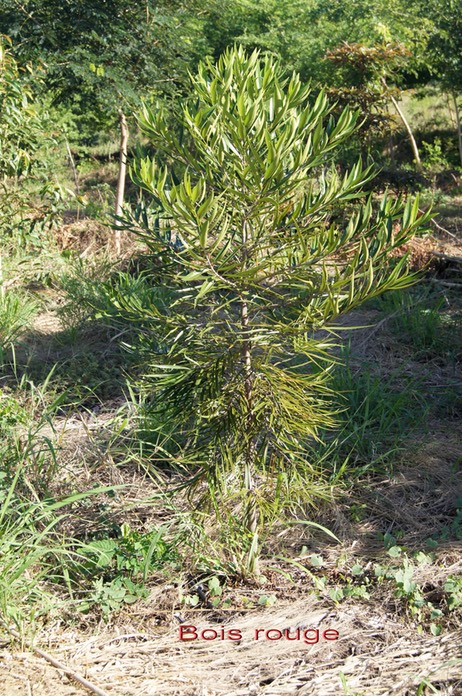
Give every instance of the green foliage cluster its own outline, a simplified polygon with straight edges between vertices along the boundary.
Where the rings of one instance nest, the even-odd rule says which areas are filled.
[[[343,582],[329,588],[327,578],[323,577],[315,577],[318,589],[326,590],[333,601],[340,602],[349,597],[361,598],[369,600],[373,591],[387,585],[393,589],[394,596],[402,605],[406,613],[418,622],[419,631],[427,630],[434,635],[441,635],[442,629],[440,621],[458,608],[462,602],[461,588],[462,580],[460,576],[449,576],[441,584],[441,591],[437,591],[434,586],[428,588],[416,579],[418,569],[424,566],[429,566],[435,562],[434,554],[421,551],[409,555],[403,547],[397,545],[390,534],[384,537],[388,559],[380,563],[369,564],[370,568],[358,562],[340,574]],[[389,545],[392,538],[393,545]]]
[[[132,529],[125,523],[120,526],[120,534],[116,537],[108,537],[94,540],[82,546],[80,552],[82,557],[78,565],[78,572],[83,575],[102,574],[107,578],[122,574],[131,577],[141,576],[146,581],[150,570],[174,558],[174,550],[164,542],[162,529],[143,534]]]
[[[101,0],[90,4],[75,0],[64,3],[39,0],[27,0],[19,5],[15,1],[5,0],[0,11],[0,24],[18,45],[18,53],[22,62],[46,63],[45,87],[53,102],[70,108],[79,121],[81,130],[90,140],[95,137],[95,130],[107,128],[114,123],[119,107],[128,105],[129,111],[138,103],[140,94],[149,90],[172,96],[181,93],[187,78],[187,70],[202,46],[196,16],[197,7],[194,0],[183,2],[140,2],[123,0]]]
[[[112,612],[148,596],[148,591],[145,584],[153,570],[163,568],[166,564],[174,562],[177,556],[173,546],[164,540],[164,531],[161,527],[145,534],[130,528],[125,522],[120,528],[120,533],[116,536],[109,536],[78,544],[78,552],[74,554],[66,568],[66,574],[72,584],[73,591],[81,597],[77,608],[85,614],[96,607],[106,619]]]
[[[9,238],[24,245],[32,241],[40,243],[42,232],[52,224],[61,211],[66,192],[50,173],[52,166],[52,149],[56,143],[49,116],[36,94],[43,79],[43,73],[28,64],[24,69],[20,68],[8,37],[0,37],[0,236]]]
[[[267,50],[280,57],[289,71],[296,70],[305,81],[310,79],[326,84],[335,84],[335,78],[325,57],[327,51],[340,46],[343,42],[364,44],[370,47],[394,42],[403,43],[413,50],[413,62],[417,60],[426,47],[427,35],[431,21],[421,9],[414,4],[404,3],[393,0],[366,2],[344,3],[339,0],[328,2],[321,0],[306,2],[302,0],[265,0],[257,2],[230,1],[217,0],[210,4],[210,11],[205,21],[204,32],[214,50],[216,59],[232,42],[239,42],[251,49],[256,48]]]
[[[43,144],[44,126],[43,116],[39,111],[31,90],[30,84],[21,74],[20,69],[11,51],[11,41],[6,37],[2,37],[0,45],[0,110],[1,114],[0,127],[0,176],[2,180],[27,174],[34,167],[34,156]],[[29,65],[27,77],[31,78],[32,69]]]
[[[462,6],[460,0],[445,0],[441,2],[431,2],[426,4],[425,11],[432,23],[429,33],[428,56],[431,71],[435,79],[442,84],[444,89],[451,93],[462,94]]]
[[[26,296],[10,290],[7,292],[0,292],[0,363],[3,363],[3,352],[13,344],[22,330],[29,325],[30,321],[37,311],[37,303]]]

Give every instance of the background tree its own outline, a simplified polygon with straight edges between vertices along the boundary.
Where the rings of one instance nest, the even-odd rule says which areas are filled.
[[[421,58],[425,53],[429,32],[433,22],[420,7],[397,0],[360,0],[354,3],[345,3],[340,0],[258,0],[210,0],[207,4],[208,10],[204,18],[204,34],[217,59],[224,49],[237,42],[248,47],[263,49],[281,58],[283,64],[289,72],[296,70],[304,81],[312,80],[329,86],[335,78],[331,63],[324,60],[327,51],[334,49],[345,42],[370,46],[390,43],[403,44],[412,55],[414,69],[422,69]],[[414,79],[411,71],[406,77]]]
[[[368,47],[362,44],[343,43],[343,44],[327,52],[326,57],[338,67],[337,86],[331,87],[329,91],[341,104],[360,109],[363,119],[363,127],[361,131],[364,141],[370,146],[371,138],[390,133],[393,128],[394,121],[389,112],[389,105],[392,103],[402,122],[408,135],[417,169],[423,170],[417,144],[410,125],[398,103],[399,91],[396,84],[399,80],[399,71],[406,68],[406,62],[411,55],[403,44],[385,44]]]
[[[462,133],[459,100],[462,93],[462,4],[461,0],[445,0],[441,2],[431,2],[420,9],[431,17],[433,23],[429,38],[427,58],[429,68],[433,77],[442,89],[451,95],[455,109],[456,117],[457,133],[460,161],[462,166]]]
[[[45,87],[55,103],[71,108],[90,132],[104,128],[116,121],[118,111],[124,104],[131,108],[140,103],[138,94],[154,90],[159,94],[176,95],[182,92],[187,81],[187,70],[198,58],[198,52],[203,52],[194,0],[183,2],[135,2],[131,0],[101,0],[90,3],[74,0],[63,3],[52,0],[27,0],[21,3],[5,0],[0,10],[0,27],[18,44],[17,59],[23,62],[46,63]]]
[[[29,172],[34,167],[34,155],[43,143],[45,121],[34,98],[31,86],[33,78],[31,67],[21,71],[12,51],[12,43],[8,37],[1,37],[0,46],[0,176],[3,181],[12,178],[17,178]]]
[[[307,472],[306,444],[334,422],[329,403],[328,375],[334,359],[329,355],[330,342],[316,332],[359,303],[383,291],[407,286],[413,279],[406,271],[406,257],[389,260],[389,254],[425,226],[428,216],[419,218],[417,201],[402,205],[385,197],[375,211],[371,197],[361,202],[362,188],[372,175],[358,163],[341,179],[329,164],[337,148],[354,133],[358,115],[346,109],[335,121],[324,93],[310,102],[310,91],[295,74],[287,80],[277,62],[256,52],[248,57],[242,48],[226,52],[216,64],[202,64],[194,81],[194,100],[179,111],[180,132],[190,135],[192,147],[172,130],[162,109],[145,109],[139,124],[157,152],[168,152],[174,165],[168,171],[149,157],[135,163],[134,178],[149,197],[126,221],[126,226],[144,239],[162,269],[157,302],[141,303],[124,294],[117,297],[117,307],[140,326],[153,365],[144,382],[160,420],[157,458],[169,461],[192,473],[191,483],[205,482],[211,492],[241,491],[242,515],[252,542],[247,569],[256,571],[258,536],[270,498],[265,480],[275,478],[289,486],[298,472]],[[172,429],[168,446],[165,423]]]
[[[354,138],[347,150],[367,150],[376,157],[383,149],[384,134],[395,123],[388,108],[393,104],[392,113],[396,110],[406,132],[416,164],[420,169],[420,157],[411,126],[399,104],[399,90],[427,85],[430,76],[428,60],[428,38],[435,26],[429,13],[415,3],[404,3],[400,0],[347,3],[336,1],[314,0],[310,2],[299,0],[262,0],[258,2],[235,0],[226,3],[221,0],[210,0],[208,12],[204,20],[204,34],[216,58],[235,41],[249,48],[263,49],[280,58],[288,73],[295,69],[304,81],[311,81],[315,89],[324,88],[335,92],[342,103],[365,109],[367,123],[358,133],[359,144]],[[393,153],[392,138],[387,134],[387,140]],[[345,152],[345,159],[349,160],[351,152]]]
[[[43,74],[29,65],[21,69],[15,56],[11,40],[7,37],[0,37],[0,235],[4,241],[13,238],[25,244],[29,241],[34,228],[50,221],[52,217],[51,200],[56,203],[65,195],[62,188],[50,173],[50,153],[55,143],[51,124],[47,113],[36,94],[40,91]],[[41,200],[39,205],[33,200],[39,193]]]

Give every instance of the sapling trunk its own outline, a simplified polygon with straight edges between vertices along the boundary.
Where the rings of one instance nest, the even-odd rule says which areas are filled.
[[[241,323],[243,332],[242,353],[242,358],[244,369],[244,388],[246,415],[245,420],[248,440],[245,448],[244,473],[244,483],[247,501],[245,517],[246,525],[253,536],[257,533],[258,519],[254,489],[254,473],[256,448],[253,434],[254,430],[254,420],[252,410],[253,405],[252,401],[253,393],[252,362],[251,343],[248,332],[248,306],[246,300],[241,298]]]
[[[457,100],[457,95],[454,93],[452,94],[455,108],[456,120],[458,140],[459,153],[461,165],[462,165],[462,129],[461,125],[460,112]]]
[[[243,338],[242,345],[242,358],[244,373],[244,383],[246,435],[247,441],[245,449],[244,464],[245,513],[244,522],[252,538],[252,542],[248,558],[248,569],[250,573],[258,573],[258,512],[255,494],[255,483],[254,479],[255,471],[256,445],[254,436],[253,393],[252,354],[252,345],[249,330],[249,318],[248,305],[245,296],[241,296],[240,301],[242,334]],[[243,235],[243,246],[242,253],[244,268],[247,264],[247,228],[244,224]]]
[[[124,200],[127,154],[128,134],[128,130],[125,116],[122,110],[119,111],[120,135],[119,171],[116,195],[115,212],[116,217],[118,218],[122,215],[122,211]],[[121,254],[121,240],[120,221],[116,220],[115,244],[117,256]]]
[[[416,141],[409,123],[405,116],[396,99],[390,94],[390,98],[398,114],[399,115],[408,134],[409,139],[414,156],[417,171],[422,172],[423,170],[419,152]]]

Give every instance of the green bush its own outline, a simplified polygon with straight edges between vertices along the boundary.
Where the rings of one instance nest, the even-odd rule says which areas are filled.
[[[377,210],[362,190],[373,174],[359,162],[341,178],[333,164],[336,151],[355,131],[358,114],[346,110],[335,120],[323,92],[313,100],[296,75],[286,80],[274,59],[236,49],[227,52],[216,64],[202,64],[194,81],[195,98],[177,113],[178,129],[173,129],[162,109],[144,109],[139,126],[159,154],[167,152],[172,166],[167,170],[148,157],[134,163],[133,180],[145,191],[145,200],[125,218],[125,227],[143,239],[150,249],[153,275],[160,276],[170,299],[148,306],[120,292],[116,298],[120,313],[136,325],[152,362],[141,387],[150,394],[160,423],[168,423],[176,437],[173,455],[166,447],[158,456],[192,474],[190,484],[206,483],[214,496],[235,495],[253,540],[248,566],[255,571],[259,529],[263,523],[268,479],[284,472],[288,479],[300,468],[307,469],[306,448],[309,441],[334,423],[328,379],[334,362],[329,352],[333,342],[314,333],[363,301],[388,289],[405,287],[414,281],[407,271],[407,257],[390,259],[390,253],[423,228],[430,216],[418,216],[419,201],[395,202],[385,195]]]
[[[34,92],[38,90],[41,83],[40,71],[31,67],[20,69],[13,52],[10,39],[0,35],[0,237],[12,238],[23,245],[29,242],[41,243],[42,232],[53,223],[62,211],[69,192],[56,181],[52,174],[52,151],[55,141],[49,116],[45,108],[36,98]]]

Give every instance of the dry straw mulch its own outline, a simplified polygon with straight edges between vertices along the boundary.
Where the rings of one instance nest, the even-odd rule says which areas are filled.
[[[97,686],[103,693],[114,696],[245,696],[282,696],[290,694],[332,696],[347,694],[351,696],[409,696],[416,693],[426,678],[440,694],[462,694],[462,630],[451,631],[439,637],[419,636],[416,631],[387,614],[386,607],[379,609],[351,603],[336,608],[326,603],[323,607],[307,594],[306,599],[281,603],[275,607],[257,610],[216,623],[200,612],[190,613],[186,623],[197,625],[198,631],[208,628],[242,631],[242,640],[196,640],[182,643],[179,639],[179,623],[168,628],[153,626],[150,630],[148,618],[143,633],[132,626],[119,626],[116,633],[108,630],[89,638],[67,630],[48,635],[50,646],[47,650],[58,660]],[[65,696],[88,693],[83,687],[74,686],[59,672],[30,655],[30,674],[24,674],[25,655],[15,656],[3,651],[0,655],[2,693]],[[301,628],[301,637],[307,628],[319,629],[320,639],[317,644],[306,644],[302,641],[266,640],[261,632],[259,640],[255,640],[255,630],[261,628],[282,630]],[[340,635],[337,641],[325,641],[321,634],[327,629],[336,629]],[[15,674],[19,685],[30,679],[30,691],[13,689]],[[23,674],[18,673],[18,660],[22,660]],[[435,693],[424,689],[421,694]],[[48,682],[44,686],[44,671]]]

